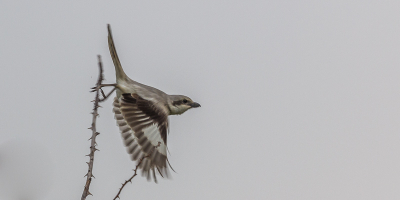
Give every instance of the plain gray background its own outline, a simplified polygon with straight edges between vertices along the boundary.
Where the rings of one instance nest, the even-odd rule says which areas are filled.
[[[0,8],[0,90],[0,199],[27,200],[80,199],[84,186],[88,160],[91,114],[93,95],[88,89],[94,86],[98,74],[97,55],[102,55],[107,83],[115,83],[115,71],[108,51],[106,24],[111,24],[118,53],[127,74],[136,81],[156,87],[170,94],[185,94],[201,104],[202,108],[190,110],[183,115],[170,117],[170,132],[168,140],[171,164],[178,173],[172,173],[172,180],[160,180],[158,185],[139,176],[122,191],[121,199],[302,199],[306,200],[400,199],[399,125],[400,113],[399,79],[400,75],[400,3],[396,1],[225,1],[218,0],[170,1],[50,1],[4,0]],[[128,158],[113,117],[110,100],[103,103],[98,121],[98,149],[95,159],[94,174],[96,178],[92,182],[90,199],[113,199],[123,181],[132,176],[135,163]]]

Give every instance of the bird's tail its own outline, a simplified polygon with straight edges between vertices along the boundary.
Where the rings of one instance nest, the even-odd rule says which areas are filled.
[[[109,50],[115,67],[116,73],[116,79],[117,83],[121,80],[125,80],[127,77],[123,69],[119,59],[117,53],[113,39],[111,29],[110,24],[107,25],[108,31],[108,40]]]

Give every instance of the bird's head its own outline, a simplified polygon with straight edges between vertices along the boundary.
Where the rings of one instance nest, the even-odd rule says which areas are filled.
[[[169,106],[171,116],[172,115],[178,115],[183,113],[189,109],[191,108],[195,108],[200,107],[200,104],[193,101],[188,97],[187,96],[179,95],[169,95],[170,101],[171,99],[171,103]]]

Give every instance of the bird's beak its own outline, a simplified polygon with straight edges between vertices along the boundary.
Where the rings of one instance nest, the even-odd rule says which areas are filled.
[[[193,108],[201,107],[202,106],[198,103],[194,102],[189,105]]]

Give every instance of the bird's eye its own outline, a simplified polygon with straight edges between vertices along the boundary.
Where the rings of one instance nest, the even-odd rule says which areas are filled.
[[[188,102],[185,98],[182,102],[186,104]]]

